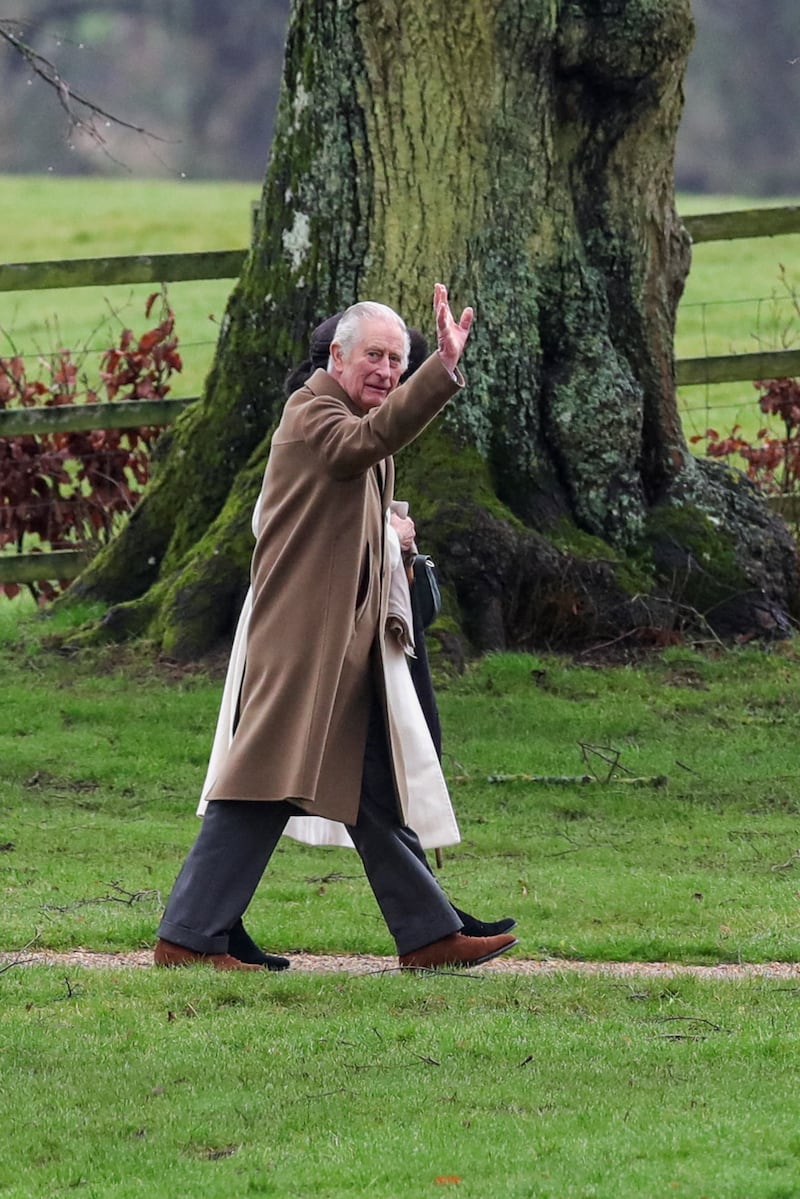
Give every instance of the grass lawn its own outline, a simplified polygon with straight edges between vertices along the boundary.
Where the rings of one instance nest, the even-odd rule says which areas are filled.
[[[462,830],[462,843],[445,854],[441,880],[457,905],[485,916],[516,915],[523,930],[521,952],[532,955],[701,962],[795,960],[798,948],[797,778],[796,747],[800,725],[798,651],[788,646],[768,651],[753,648],[706,658],[687,649],[670,651],[643,667],[595,669],[524,655],[491,656],[440,693],[446,729],[446,768]],[[221,686],[201,671],[175,676],[124,649],[63,656],[41,649],[37,640],[3,652],[4,719],[0,731],[2,842],[14,845],[0,859],[6,904],[0,912],[0,933],[4,947],[23,946],[39,929],[42,945],[117,949],[150,945],[160,904],[196,831],[194,804],[202,782]],[[252,907],[250,923],[273,950],[391,952],[391,946],[354,853],[305,847],[286,840]],[[533,774],[567,779],[561,785],[488,779]],[[106,898],[113,884],[141,898],[130,905]],[[619,766],[610,782],[580,783],[587,770],[605,780],[612,758]]]
[[[259,188],[251,183],[207,182],[169,182],[142,180],[63,179],[0,175],[0,209],[8,215],[0,230],[0,261],[10,262],[241,248],[249,244],[252,202],[259,198]],[[59,347],[103,349],[116,340],[120,327],[131,326],[137,334],[145,330],[144,304],[154,285],[142,285],[0,293],[0,355],[15,351],[32,358]],[[234,280],[171,283],[168,290],[181,342],[185,369],[172,386],[174,396],[199,394],[215,350],[218,323],[223,315]],[[86,367],[92,379],[91,358]]]
[[[799,986],[770,980],[730,981],[490,974],[221,976],[205,969],[169,972],[17,966],[0,971],[0,1042],[4,1128],[0,1196],[82,1195],[109,1197],[256,1194],[304,1197],[439,1195],[631,1199],[645,1195],[764,1199],[797,1195],[800,1158],[794,1064],[800,1035]],[[512,913],[519,919],[519,956],[685,962],[796,961],[798,944],[797,745],[800,728],[800,645],[706,653],[677,648],[638,665],[595,668],[555,657],[491,656],[441,691],[448,774],[464,840],[445,854],[441,880],[455,902],[488,916]],[[134,648],[68,655],[48,649],[41,636],[74,617],[22,619],[20,605],[0,607],[0,661],[5,719],[0,727],[0,948],[18,950],[35,936],[41,946],[128,949],[151,945],[160,907],[196,829],[193,805],[202,779],[222,682],[203,667],[182,673]],[[248,914],[248,925],[271,950],[392,952],[355,855],[287,844],[278,851]],[[492,775],[608,776],[609,761],[618,767],[608,782],[488,782]]]
[[[0,1114],[3,1118],[0,1196],[174,1199],[175,1195],[407,1199],[450,1192],[479,1199],[615,1199],[683,1195],[698,1199],[784,1199],[800,1194],[800,1151],[794,1066],[800,1034],[799,986],[772,981],[622,980],[611,977],[475,975],[221,976],[212,973],[0,967]],[[446,763],[464,840],[444,855],[441,881],[456,904],[487,917],[514,914],[520,922],[517,956],[691,963],[797,961],[800,906],[797,759],[800,726],[800,644],[730,651],[673,649],[638,665],[596,667],[547,656],[491,656],[441,690]],[[14,952],[30,942],[57,949],[126,950],[150,946],[164,899],[198,826],[193,814],[213,731],[222,680],[201,663],[191,673],[153,662],[137,647],[65,655],[47,647],[46,635],[74,614],[34,619],[23,601],[0,601],[0,949]],[[4,260],[228,247],[247,243],[251,186],[94,182],[104,197],[90,200],[86,181],[0,179],[4,210],[20,214],[1,230]],[[391,953],[391,945],[354,853],[281,845],[248,913],[248,927],[272,951]],[[770,294],[793,240],[698,247],[680,319],[680,355],[743,349],[761,317],[751,305],[735,331],[725,301]],[[86,337],[105,311],[105,296],[87,290],[0,296],[0,326],[23,353]],[[177,394],[197,392],[214,349],[209,311],[220,317],[230,283],[171,287],[188,365]],[[714,407],[685,419],[727,430],[737,417],[713,388]],[[134,328],[147,287],[109,297]],[[725,313],[721,343],[708,330]],[[723,207],[706,196],[693,211]]]
[[[800,1158],[794,1079],[800,1027],[797,991],[772,984],[675,981],[663,987],[623,985],[609,978],[399,977],[395,975],[222,977],[207,971],[73,971],[66,980],[50,969],[22,968],[0,978],[0,1046],[3,1050],[4,1095],[13,1095],[13,1121],[5,1120],[0,1193],[12,1197],[84,1195],[121,1199],[262,1195],[309,1199],[369,1196],[386,1199],[450,1194],[478,1199],[635,1199],[679,1195],[720,1199],[774,1199],[796,1195]]]

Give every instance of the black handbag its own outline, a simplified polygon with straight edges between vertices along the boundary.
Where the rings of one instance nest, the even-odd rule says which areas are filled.
[[[441,594],[434,563],[428,555],[422,554],[415,554],[412,563],[412,600],[417,612],[419,621],[423,629],[427,628],[441,611]]]

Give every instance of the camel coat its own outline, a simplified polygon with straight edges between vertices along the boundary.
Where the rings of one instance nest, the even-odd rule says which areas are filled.
[[[464,381],[451,378],[435,353],[378,407],[363,414],[327,372],[319,370],[288,400],[273,439],[261,494],[258,536],[252,564],[252,603],[238,717],[228,752],[205,798],[274,801],[290,799],[307,813],[353,824],[357,818],[370,698],[376,685],[383,700],[382,657],[390,574],[384,515],[393,495],[394,469],[391,455],[410,443],[439,412]],[[402,772],[394,770],[402,815],[407,815]]]
[[[392,576],[386,633],[383,644],[384,678],[392,759],[397,771],[403,778],[407,803],[406,821],[415,831],[424,850],[459,844],[460,834],[436,747],[413,681],[409,660],[418,651],[414,639],[409,583],[398,537],[391,525],[387,514],[387,540],[390,552]],[[206,794],[215,780],[228,753],[236,723],[236,712],[245,662],[252,597],[251,588],[245,597],[234,638],[206,775],[196,814],[204,816],[207,805]],[[284,831],[285,835],[310,845],[354,848],[348,830],[342,823],[317,816],[291,817]],[[253,516],[256,534],[259,507],[257,503]],[[407,506],[394,503],[393,507],[406,509],[399,514],[407,515]]]

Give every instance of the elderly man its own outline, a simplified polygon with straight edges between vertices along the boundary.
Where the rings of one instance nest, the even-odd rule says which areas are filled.
[[[259,528],[252,569],[253,601],[237,726],[220,774],[208,792],[209,805],[202,827],[174,886],[159,929],[155,964],[168,966],[207,962],[218,969],[259,969],[229,955],[228,933],[247,907],[290,815],[322,815],[346,823],[404,969],[480,964],[516,944],[513,936],[465,937],[459,919],[432,874],[424,867],[416,836],[405,824],[402,771],[393,768],[382,690],[381,649],[387,602],[387,574],[384,513],[392,497],[394,468],[391,455],[413,441],[464,383],[456,369],[473,320],[470,308],[455,322],[442,284],[434,292],[438,348],[406,384],[396,387],[408,359],[408,334],[400,316],[381,304],[358,304],[347,310],[337,326],[327,371],[319,370],[289,399],[272,442],[262,490]]]

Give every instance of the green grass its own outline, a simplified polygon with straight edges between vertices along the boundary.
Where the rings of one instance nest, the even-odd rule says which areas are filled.
[[[241,248],[249,244],[252,202],[258,199],[259,189],[253,184],[218,182],[199,183],[0,176],[0,209],[7,215],[0,229],[0,261],[10,262]],[[123,286],[0,293],[0,355],[15,350],[32,358],[62,346],[103,349],[116,340],[120,328],[126,325],[138,333],[147,328],[143,304],[153,285]],[[171,283],[168,290],[181,342],[185,370],[174,380],[173,395],[198,395],[214,354],[218,326],[234,281],[230,280]],[[94,378],[90,358],[86,364],[90,379]]]
[[[138,1197],[264,1195],[400,1199],[453,1192],[482,1199],[624,1199],[668,1195],[777,1199],[800,1194],[794,1069],[800,1031],[797,987],[776,983],[558,976],[217,976],[212,973],[0,967],[1,1196]],[[681,648],[637,666],[597,670],[550,657],[502,656],[487,659],[441,693],[449,777],[463,835],[462,845],[446,852],[441,878],[453,900],[483,916],[517,915],[521,955],[699,963],[798,959],[797,746],[800,719],[798,646],[703,655]],[[128,949],[151,945],[160,908],[197,826],[192,812],[205,767],[222,682],[203,670],[181,674],[129,648],[66,656],[43,647],[40,632],[76,619],[71,613],[33,621],[29,600],[0,601],[0,664],[4,720],[0,724],[0,947]],[[3,179],[5,260],[219,248],[247,243],[250,186]],[[270,949],[390,953],[392,948],[354,854],[281,845],[248,915],[248,925]],[[767,318],[738,300],[770,294],[794,242],[774,240],[697,248],[680,320],[680,355],[747,349]],[[50,349],[56,312],[63,340],[83,339],[103,314],[104,298],[85,290],[0,296],[0,323],[23,350]],[[170,288],[189,365],[178,393],[197,391],[214,348],[207,312],[221,313],[229,285],[186,284]],[[604,773],[609,758],[622,767],[608,784],[487,783],[489,775],[582,775],[588,768]],[[728,428],[738,416],[713,388],[707,420],[683,398],[687,422]],[[626,785],[626,773],[668,777],[667,787]],[[707,197],[680,204],[684,212],[724,207]],[[140,288],[123,318],[137,326]],[[741,384],[743,425],[751,398]]]
[[[73,970],[66,980],[54,971],[32,967],[1,975],[0,1042],[4,1051],[4,1094],[13,1097],[13,1123],[5,1122],[0,1192],[10,1197],[79,1194],[115,1199],[250,1195],[322,1199],[368,1195],[384,1199],[442,1194],[501,1199],[625,1199],[680,1194],[724,1199],[772,1199],[797,1195],[800,1144],[791,1084],[798,1048],[798,999],[793,989],[756,982],[703,985],[688,979],[642,987],[605,978],[399,977],[395,975],[232,978],[194,971],[169,974]]]
[[[520,918],[525,954],[697,962],[795,960],[798,950],[796,742],[800,728],[798,656],[793,646],[776,650],[748,649],[708,658],[687,650],[665,654],[647,665],[601,671],[523,655],[490,657],[442,693],[448,775],[462,830],[462,844],[444,854],[443,883],[458,906],[488,917],[511,913]],[[193,809],[205,768],[221,685],[201,672],[174,677],[121,649],[63,657],[40,649],[35,638],[22,650],[8,636],[1,653],[6,704],[0,739],[3,779],[0,788],[0,840],[15,847],[0,857],[0,882],[9,901],[0,914],[2,943],[24,945],[38,928],[46,946],[116,949],[150,944],[161,902],[196,831]],[[255,900],[249,921],[273,950],[392,952],[358,861],[350,851],[311,849],[286,841]],[[490,783],[492,775],[582,776],[588,769],[605,778],[609,757],[620,765],[610,783],[540,785],[523,781]],[[628,776],[668,779],[666,787],[625,783]]]
[[[800,1032],[799,989],[790,981],[554,975],[219,975],[207,972],[0,966],[0,1042],[4,1146],[0,1161],[0,1195],[15,1199],[76,1194],[113,1199],[262,1194],[323,1199],[362,1195],[399,1199],[452,1192],[481,1199],[635,1199],[676,1194],[722,1199],[794,1197],[800,1163],[794,1077]],[[441,878],[453,899],[483,915],[515,914],[520,922],[517,955],[701,962],[797,960],[798,903],[796,751],[800,721],[798,646],[710,653],[674,649],[639,665],[594,669],[554,657],[490,656],[441,692],[449,777],[465,840],[446,853]],[[62,612],[45,621],[9,602],[0,608],[0,662],[4,719],[0,728],[0,944],[123,950],[151,945],[162,902],[197,827],[192,810],[202,778],[222,682],[199,665],[190,674],[150,661],[143,646],[66,655],[48,647],[42,636],[76,618]],[[287,844],[277,852],[247,918],[260,941],[277,950],[392,952],[355,854]],[[494,774],[582,775],[590,764],[604,777],[608,768],[588,744],[638,778],[667,775],[668,785],[488,783]]]
[[[0,205],[7,217],[0,229],[0,262],[57,258],[237,248],[249,243],[252,200],[258,199],[258,189],[251,184],[169,182],[0,176]],[[679,313],[676,351],[683,358],[782,347],[788,324],[795,342],[793,310],[778,276],[783,262],[791,285],[800,282],[796,269],[797,236],[698,245]],[[0,294],[0,354],[13,346],[31,356],[59,345],[104,347],[123,321],[138,330],[144,327],[143,305],[150,286]],[[185,370],[173,389],[176,396],[198,394],[213,357],[217,328],[208,315],[221,319],[232,281],[172,283],[169,290],[183,347]],[[752,385],[742,383],[681,389],[679,398],[687,437],[713,426],[725,434],[737,422],[752,437],[762,423]],[[678,210],[685,214],[751,207],[771,202],[743,197],[681,196]]]

